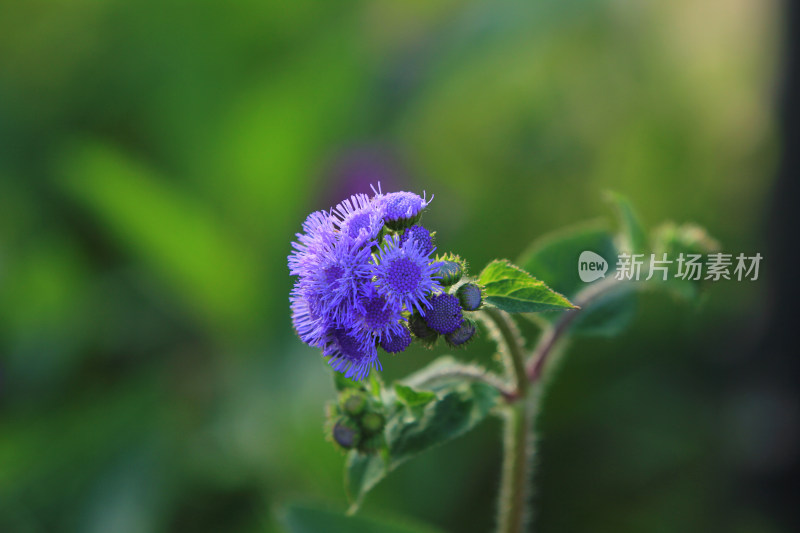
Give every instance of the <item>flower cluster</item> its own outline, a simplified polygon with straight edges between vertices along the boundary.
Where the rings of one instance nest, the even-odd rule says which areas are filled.
[[[308,216],[288,258],[289,272],[297,278],[290,296],[293,326],[302,341],[321,350],[334,369],[355,380],[364,379],[372,368],[381,369],[377,348],[393,354],[404,351],[415,337],[431,344],[441,334],[455,339],[453,345],[461,345],[472,337],[475,324],[464,320],[459,297],[446,293],[445,289],[460,279],[463,268],[457,256],[431,257],[435,249],[431,233],[419,223],[422,212],[431,201],[411,192],[382,193],[378,188],[372,197],[362,194],[351,196],[329,211],[317,211]]]

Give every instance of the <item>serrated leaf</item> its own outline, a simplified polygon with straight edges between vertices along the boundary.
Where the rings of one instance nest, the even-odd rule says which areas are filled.
[[[395,393],[398,399],[406,405],[410,407],[419,407],[424,406],[437,398],[435,393],[428,391],[420,391],[408,386],[400,384],[395,384],[394,387]]]
[[[621,227],[621,238],[619,244],[619,250],[631,253],[642,253],[647,251],[647,235],[641,223],[639,218],[631,204],[626,197],[614,192],[607,192],[608,198],[615,206],[619,219]]]
[[[387,462],[379,455],[365,455],[350,451],[346,465],[345,486],[351,502],[350,513],[355,512],[366,494],[385,476],[406,461],[426,450],[463,435],[482,421],[498,403],[500,395],[497,389],[485,383],[458,381],[438,385],[437,395],[422,408],[418,405],[412,408],[400,403],[388,418],[384,435],[387,443],[388,457]]]
[[[368,517],[355,517],[315,507],[294,504],[284,509],[282,522],[288,533],[437,533],[441,531],[428,525],[412,523],[405,519],[388,520],[384,518],[379,519]]]
[[[486,266],[479,276],[479,281],[484,287],[484,293],[485,301],[509,313],[525,313],[576,308],[573,304],[562,295],[552,290],[543,282],[533,277],[525,271],[505,260],[494,260]]]
[[[613,276],[616,265],[617,251],[612,233],[601,222],[589,222],[539,237],[521,256],[519,262],[524,269],[541,278],[547,279],[552,288],[574,300],[579,293],[592,284],[581,281],[579,274],[579,257],[583,251],[592,251],[607,260],[610,269],[606,276]],[[619,291],[597,300],[582,310],[571,327],[571,334],[587,336],[611,336],[619,333],[629,324],[635,313],[636,307],[636,294],[630,287],[621,287]],[[541,319],[551,322],[558,319],[560,314],[540,314]]]

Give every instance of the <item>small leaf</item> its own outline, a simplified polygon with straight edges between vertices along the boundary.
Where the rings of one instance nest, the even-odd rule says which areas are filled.
[[[462,383],[454,387],[437,401],[429,404],[420,417],[408,420],[398,417],[387,425],[387,434],[392,468],[427,449],[462,435],[474,427],[487,416],[492,407],[496,404],[499,395],[496,389],[483,383],[474,382],[470,383]]]
[[[632,253],[642,253],[647,251],[647,235],[637,215],[630,202],[622,195],[612,192],[608,192],[607,195],[609,200],[615,205],[621,225],[621,237],[619,245],[620,250]]]
[[[405,519],[389,520],[383,517],[379,519],[364,517],[358,517],[346,516],[340,513],[314,507],[294,504],[287,506],[283,513],[282,522],[288,533],[436,533],[440,531],[428,525],[412,523]]]
[[[410,407],[419,407],[424,406],[436,399],[436,395],[432,392],[428,391],[419,391],[405,385],[399,384],[395,384],[394,389],[398,399],[406,405]]]
[[[347,459],[345,482],[346,490],[351,503],[350,514],[356,511],[364,497],[383,477],[409,459],[426,450],[458,437],[470,430],[483,420],[498,403],[500,395],[496,388],[485,383],[457,380],[436,386],[437,395],[423,407],[419,404],[413,407],[395,403],[397,407],[388,418],[385,431],[385,437],[389,453],[386,460],[379,455],[366,455],[351,451]],[[417,393],[408,387],[399,386],[401,391],[407,389]]]
[[[565,297],[549,288],[545,283],[533,277],[525,271],[505,260],[494,260],[483,270],[479,277],[479,282],[484,286],[485,301],[507,312],[513,313],[536,312],[550,310],[559,310],[576,308]]]

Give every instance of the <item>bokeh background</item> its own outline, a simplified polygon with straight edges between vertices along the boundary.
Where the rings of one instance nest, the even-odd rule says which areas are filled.
[[[667,220],[701,223],[731,251],[766,255],[758,282],[719,282],[698,310],[657,294],[644,295],[630,330],[618,339],[578,339],[558,367],[541,410],[536,500],[538,532],[792,532],[787,473],[798,464],[798,396],[759,369],[772,308],[767,224],[782,144],[778,104],[783,75],[785,5],[775,0],[547,0],[356,2],[5,1],[0,2],[0,532],[279,532],[282,506],[296,501],[345,509],[341,457],[322,436],[323,402],[333,397],[330,373],[319,355],[295,338],[289,321],[286,255],[305,215],[380,181],[384,190],[405,189],[436,194],[425,223],[436,231],[440,248],[459,252],[478,269],[494,257],[516,258],[532,239],[553,230],[610,214],[601,193],[612,189],[630,198],[648,226]],[[447,531],[489,531],[493,526],[500,457],[499,421],[491,420],[461,440],[427,453],[394,473],[369,496],[363,511],[367,515],[409,516]],[[401,377],[446,349],[384,357],[385,378]],[[481,361],[492,354],[484,341],[460,357]]]

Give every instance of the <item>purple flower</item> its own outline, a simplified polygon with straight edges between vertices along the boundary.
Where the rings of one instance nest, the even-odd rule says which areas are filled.
[[[358,244],[362,245],[370,241],[376,239],[384,223],[382,213],[378,206],[365,194],[356,194],[340,203],[333,211],[336,226],[343,237],[347,237],[354,240]]]
[[[421,213],[430,203],[433,199],[433,197],[429,200],[425,198],[424,192],[422,197],[414,193],[405,191],[382,194],[379,186],[378,190],[373,189],[375,193],[374,201],[381,211],[384,222],[388,227],[394,230],[399,230],[411,226],[419,220]]]
[[[422,226],[414,225],[405,230],[400,240],[401,245],[410,240],[416,240],[421,250],[424,254],[431,254],[435,249],[430,232]]]
[[[311,291],[319,301],[321,314],[340,323],[355,309],[360,309],[360,296],[371,277],[371,246],[358,246],[354,240],[342,234],[338,243],[335,247],[321,249],[309,264],[300,269],[301,279],[306,280]]]
[[[329,358],[329,363],[335,370],[344,373],[346,377],[356,380],[360,380],[367,376],[371,368],[382,369],[377,353],[376,345],[374,339],[365,338],[361,335],[355,334],[343,328],[338,328],[328,331],[327,340],[322,353]]]
[[[459,301],[457,297],[446,293],[442,293],[433,297],[430,302],[430,308],[424,315],[424,319],[428,326],[440,334],[448,334],[453,332],[459,328],[463,321],[463,316]]]
[[[441,286],[435,276],[436,270],[431,264],[429,255],[422,253],[416,241],[410,240],[401,246],[397,236],[390,236],[385,241],[385,246],[380,253],[378,263],[372,266],[373,282],[379,294],[386,298],[388,304],[403,306],[409,311],[416,309],[422,312],[423,307],[429,307],[428,295],[434,291],[441,290]]]
[[[315,261],[318,253],[332,248],[337,240],[337,235],[333,225],[333,221],[327,212],[318,211],[310,214],[302,224],[304,233],[296,233],[297,241],[290,243],[295,250],[288,256],[288,264],[291,275],[303,275],[311,263]]]
[[[356,380],[364,379],[373,368],[382,368],[377,353],[378,344],[389,353],[400,353],[408,347],[412,339],[406,317],[412,312],[424,313],[423,309],[430,308],[433,295],[443,290],[437,269],[430,256],[434,249],[430,233],[422,226],[411,226],[402,235],[392,234],[384,238],[384,223],[388,217],[405,228],[414,223],[430,201],[408,192],[384,194],[377,190],[373,198],[360,194],[346,199],[329,212],[317,211],[307,217],[288,257],[289,272],[297,278],[289,297],[293,326],[302,341],[321,350],[333,368]]]
[[[389,336],[387,336],[381,340],[380,345],[386,352],[394,354],[395,353],[399,353],[403,351],[411,344],[412,338],[409,330],[403,327],[402,330]]]
[[[380,341],[389,336],[400,336],[405,328],[402,323],[403,319],[402,315],[403,307],[397,303],[391,303],[371,285],[366,285],[364,293],[359,302],[359,310],[356,314],[356,320],[361,331]]]
[[[333,323],[323,314],[319,312],[321,308],[317,294],[310,290],[309,284],[300,279],[295,285],[290,295],[290,305],[292,312],[292,320],[294,328],[301,340],[311,346],[322,348],[328,332]]]

